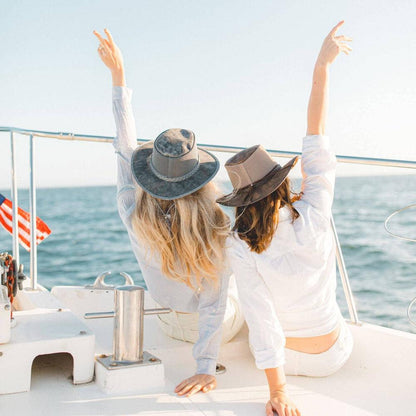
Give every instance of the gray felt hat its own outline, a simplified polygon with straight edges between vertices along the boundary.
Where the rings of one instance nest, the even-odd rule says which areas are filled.
[[[219,167],[218,159],[212,154],[197,147],[194,132],[184,129],[168,129],[160,134],[155,140],[138,147],[133,153],[131,161],[132,173],[137,183],[144,191],[157,198],[168,200],[174,200],[190,194],[196,191],[212,180],[218,171]]]

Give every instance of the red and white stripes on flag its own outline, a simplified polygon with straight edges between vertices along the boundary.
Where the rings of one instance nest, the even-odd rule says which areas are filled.
[[[18,239],[21,245],[28,251],[30,251],[30,214],[18,207]],[[0,224],[11,234],[13,233],[12,218],[12,202],[0,194]],[[50,235],[51,231],[45,222],[43,222],[38,216],[36,219],[36,244],[38,244]]]

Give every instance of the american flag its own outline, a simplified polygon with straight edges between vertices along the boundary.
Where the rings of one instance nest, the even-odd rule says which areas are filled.
[[[30,214],[18,207],[18,238],[21,245],[28,251],[30,251]],[[0,194],[0,224],[12,235],[12,202]],[[51,234],[51,231],[48,226],[38,216],[36,219],[36,244],[38,244]]]

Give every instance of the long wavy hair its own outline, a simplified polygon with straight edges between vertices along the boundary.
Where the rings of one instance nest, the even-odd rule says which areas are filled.
[[[218,282],[218,275],[224,264],[225,258],[225,242],[230,232],[230,220],[215,201],[217,196],[217,190],[214,184],[210,182],[202,188],[191,194],[175,200],[162,200],[152,196],[140,189],[136,193],[136,203],[132,219],[133,230],[140,241],[149,248],[151,254],[159,254],[162,272],[170,278],[184,283],[193,289],[200,287],[202,279],[209,281],[215,286]]]
[[[296,194],[291,191],[291,186],[290,179],[286,178],[282,184],[271,194],[257,202],[246,206],[236,208],[236,218],[233,230],[237,232],[240,238],[246,242],[253,252],[260,253],[268,248],[277,229],[279,221],[279,209],[285,206],[289,208],[293,222],[299,215],[293,206],[293,202],[300,199],[301,194]]]

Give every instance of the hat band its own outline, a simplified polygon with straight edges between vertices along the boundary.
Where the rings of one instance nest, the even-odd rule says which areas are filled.
[[[199,157],[199,153],[198,156],[197,162],[193,168],[190,171],[183,175],[178,177],[172,177],[166,176],[157,171],[153,164],[151,156],[149,159],[149,163],[152,173],[160,179],[169,182],[179,182],[187,179],[196,173],[196,172],[199,168],[200,164]]]

